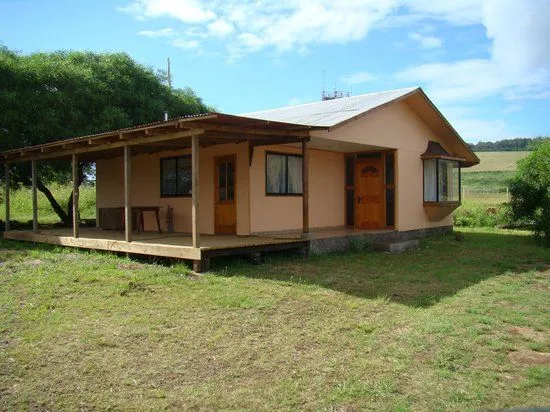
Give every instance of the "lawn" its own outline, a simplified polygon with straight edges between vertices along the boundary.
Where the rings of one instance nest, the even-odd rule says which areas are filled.
[[[539,247],[525,232],[479,230],[463,230],[460,242],[451,235],[422,240],[421,249],[397,255],[366,251],[313,256],[306,261],[296,256],[275,255],[258,267],[241,260],[215,261],[212,273],[193,276],[184,265],[152,264],[109,255],[3,241],[0,245],[0,329],[2,333],[0,357],[0,410],[29,409],[159,409],[342,410],[365,409],[388,410],[458,410],[550,405],[550,362],[550,250]]]

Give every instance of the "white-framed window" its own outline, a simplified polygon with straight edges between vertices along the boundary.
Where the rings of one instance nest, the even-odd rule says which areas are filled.
[[[302,195],[303,191],[302,184],[302,155],[266,152],[266,195],[281,196],[291,196]]]
[[[461,183],[460,172],[460,162],[456,160],[451,160],[439,158],[432,159],[424,159],[424,202],[461,202],[461,192],[460,187]]]

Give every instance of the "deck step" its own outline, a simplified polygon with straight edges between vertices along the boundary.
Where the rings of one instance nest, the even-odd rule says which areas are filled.
[[[377,251],[395,253],[400,253],[412,249],[419,249],[419,242],[416,238],[411,240],[407,240],[398,242],[393,241],[377,242],[373,243],[373,249]]]

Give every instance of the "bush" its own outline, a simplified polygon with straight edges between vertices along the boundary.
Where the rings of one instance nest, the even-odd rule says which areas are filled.
[[[544,139],[536,144],[532,153],[526,158],[518,162],[518,169],[516,175],[510,182],[510,191],[511,199],[508,205],[509,212],[514,219],[527,219],[532,221],[534,225],[534,232],[543,239],[550,246],[550,139]]]
[[[465,203],[454,213],[454,225],[462,227],[489,227],[500,228],[509,226],[512,223],[507,209],[504,204],[495,206],[489,206],[485,204],[471,202],[473,203]]]

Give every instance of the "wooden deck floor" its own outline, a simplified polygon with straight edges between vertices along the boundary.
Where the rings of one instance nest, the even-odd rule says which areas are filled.
[[[72,229],[53,229],[41,230],[37,233],[30,231],[14,231],[4,232],[4,238],[73,247],[158,256],[196,260],[219,256],[235,255],[255,252],[290,249],[307,246],[307,241],[300,238],[279,238],[264,236],[201,235],[201,248],[193,248],[191,235],[183,233],[164,233],[150,232],[134,233],[132,242],[128,243],[124,239],[124,234],[118,231],[104,230],[93,228],[81,228],[79,238],[72,237]]]

